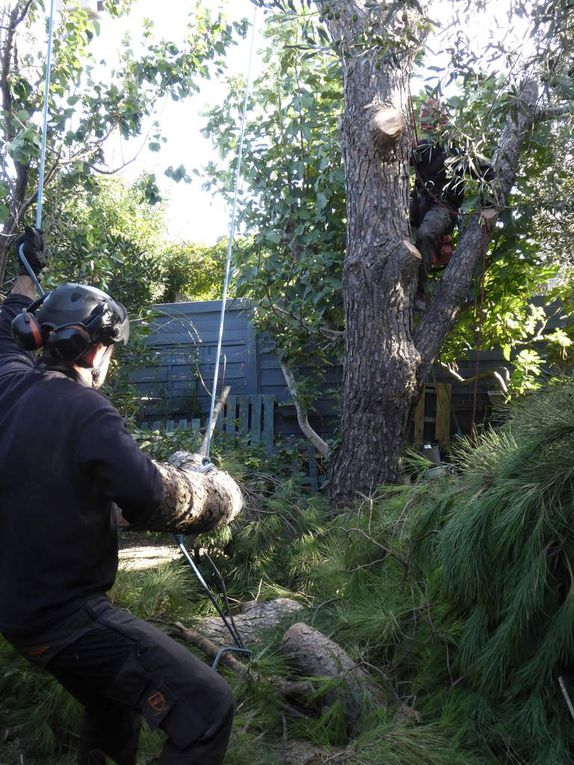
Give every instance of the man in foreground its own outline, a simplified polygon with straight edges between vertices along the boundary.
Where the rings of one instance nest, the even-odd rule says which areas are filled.
[[[31,662],[48,670],[84,707],[78,762],[82,765],[105,765],[106,755],[119,765],[135,765],[141,717],[145,717],[152,730],[160,726],[168,737],[159,760],[161,765],[220,765],[232,730],[233,702],[229,687],[217,674],[160,631],[111,603],[106,595],[114,582],[118,564],[116,519],[118,506],[125,519],[139,528],[155,528],[158,520],[194,508],[193,482],[185,471],[149,460],[130,437],[118,412],[98,390],[105,380],[114,344],[128,341],[129,325],[126,308],[95,288],[71,284],[61,286],[34,304],[33,281],[23,269],[0,311],[0,633]],[[28,227],[21,242],[32,269],[38,274],[45,262],[42,232]],[[44,349],[40,359],[21,347]]]

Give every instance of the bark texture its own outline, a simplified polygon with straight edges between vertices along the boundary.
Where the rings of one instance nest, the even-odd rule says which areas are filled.
[[[338,701],[343,702],[347,724],[352,727],[357,721],[366,704],[384,704],[384,700],[379,692],[373,688],[366,673],[348,655],[341,647],[318,631],[304,623],[300,622],[291,626],[284,636],[281,645],[282,652],[289,657],[290,661],[303,675],[327,678],[341,681],[325,693],[323,701],[327,707]]]
[[[277,752],[279,762],[283,765],[317,765],[334,761],[335,755],[342,754],[342,751],[333,749],[327,750],[313,745],[308,742],[295,740],[290,740],[285,742]]]
[[[345,348],[342,402],[342,443],[333,460],[329,488],[331,499],[339,502],[370,494],[383,482],[399,480],[403,439],[410,410],[418,392],[416,371],[421,358],[413,340],[413,304],[419,260],[418,253],[411,244],[408,219],[409,165],[412,129],[401,130],[397,141],[380,141],[381,131],[373,128],[384,113],[392,113],[408,125],[408,108],[410,67],[418,46],[407,47],[392,61],[383,57],[378,46],[365,50],[355,42],[361,37],[386,36],[389,30],[399,31],[405,15],[414,23],[419,12],[398,5],[395,9],[358,1],[337,3],[334,20],[327,22],[333,39],[342,50],[345,106],[342,128],[342,150],[345,168],[348,227],[343,276],[343,293],[345,313]]]
[[[265,632],[276,627],[285,618],[303,608],[301,604],[289,598],[278,598],[272,601],[262,602],[252,601],[242,605],[241,613],[234,616],[234,622],[245,644],[250,645],[257,643]],[[229,641],[229,633],[219,617],[209,617],[199,620],[195,625],[195,629],[200,633],[216,643],[223,645]]]
[[[228,524],[238,515],[242,508],[243,500],[240,488],[229,474],[213,467],[209,472],[201,472],[203,467],[203,456],[180,451],[173,454],[167,463],[154,463],[162,476],[165,494],[164,499],[158,508],[134,527],[154,531],[189,534],[198,534]]]

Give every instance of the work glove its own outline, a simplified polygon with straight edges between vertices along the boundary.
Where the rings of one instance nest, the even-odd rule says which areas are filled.
[[[16,239],[14,243],[18,257],[20,275],[29,275],[19,256],[20,246],[23,245],[23,252],[30,266],[36,275],[39,275],[42,270],[45,266],[47,261],[47,250],[44,244],[43,233],[41,229],[27,225],[24,230],[24,234]]]

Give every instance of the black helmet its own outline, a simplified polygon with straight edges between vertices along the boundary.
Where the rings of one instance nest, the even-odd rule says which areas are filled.
[[[129,338],[129,320],[126,308],[98,288],[72,283],[66,283],[44,296],[13,320],[13,329],[16,340],[28,350],[44,346],[48,354],[54,358],[66,361],[76,361],[96,342],[107,346],[122,342],[126,344]]]

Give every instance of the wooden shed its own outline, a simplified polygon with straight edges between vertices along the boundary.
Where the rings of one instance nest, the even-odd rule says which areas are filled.
[[[148,340],[149,358],[131,372],[130,378],[141,397],[141,421],[151,423],[205,421],[209,410],[215,363],[222,301],[158,304]],[[294,408],[271,337],[258,334],[250,320],[252,305],[249,300],[227,300],[225,317],[219,387],[230,386],[231,392],[222,419],[224,430],[245,436],[254,432],[253,441],[291,435],[301,436]],[[470,432],[473,424],[480,424],[490,417],[493,406],[488,391],[493,384],[483,379],[476,385],[464,385],[454,380],[443,369],[436,367],[414,412],[410,438],[415,447],[425,442],[439,443],[444,449],[455,434]],[[338,402],[326,393],[340,386],[341,369],[334,367],[329,370],[324,395],[316,401],[311,423],[323,436],[332,433],[338,421]],[[473,353],[460,367],[461,376],[467,378],[491,368],[503,366],[502,353],[482,353],[478,360]]]

